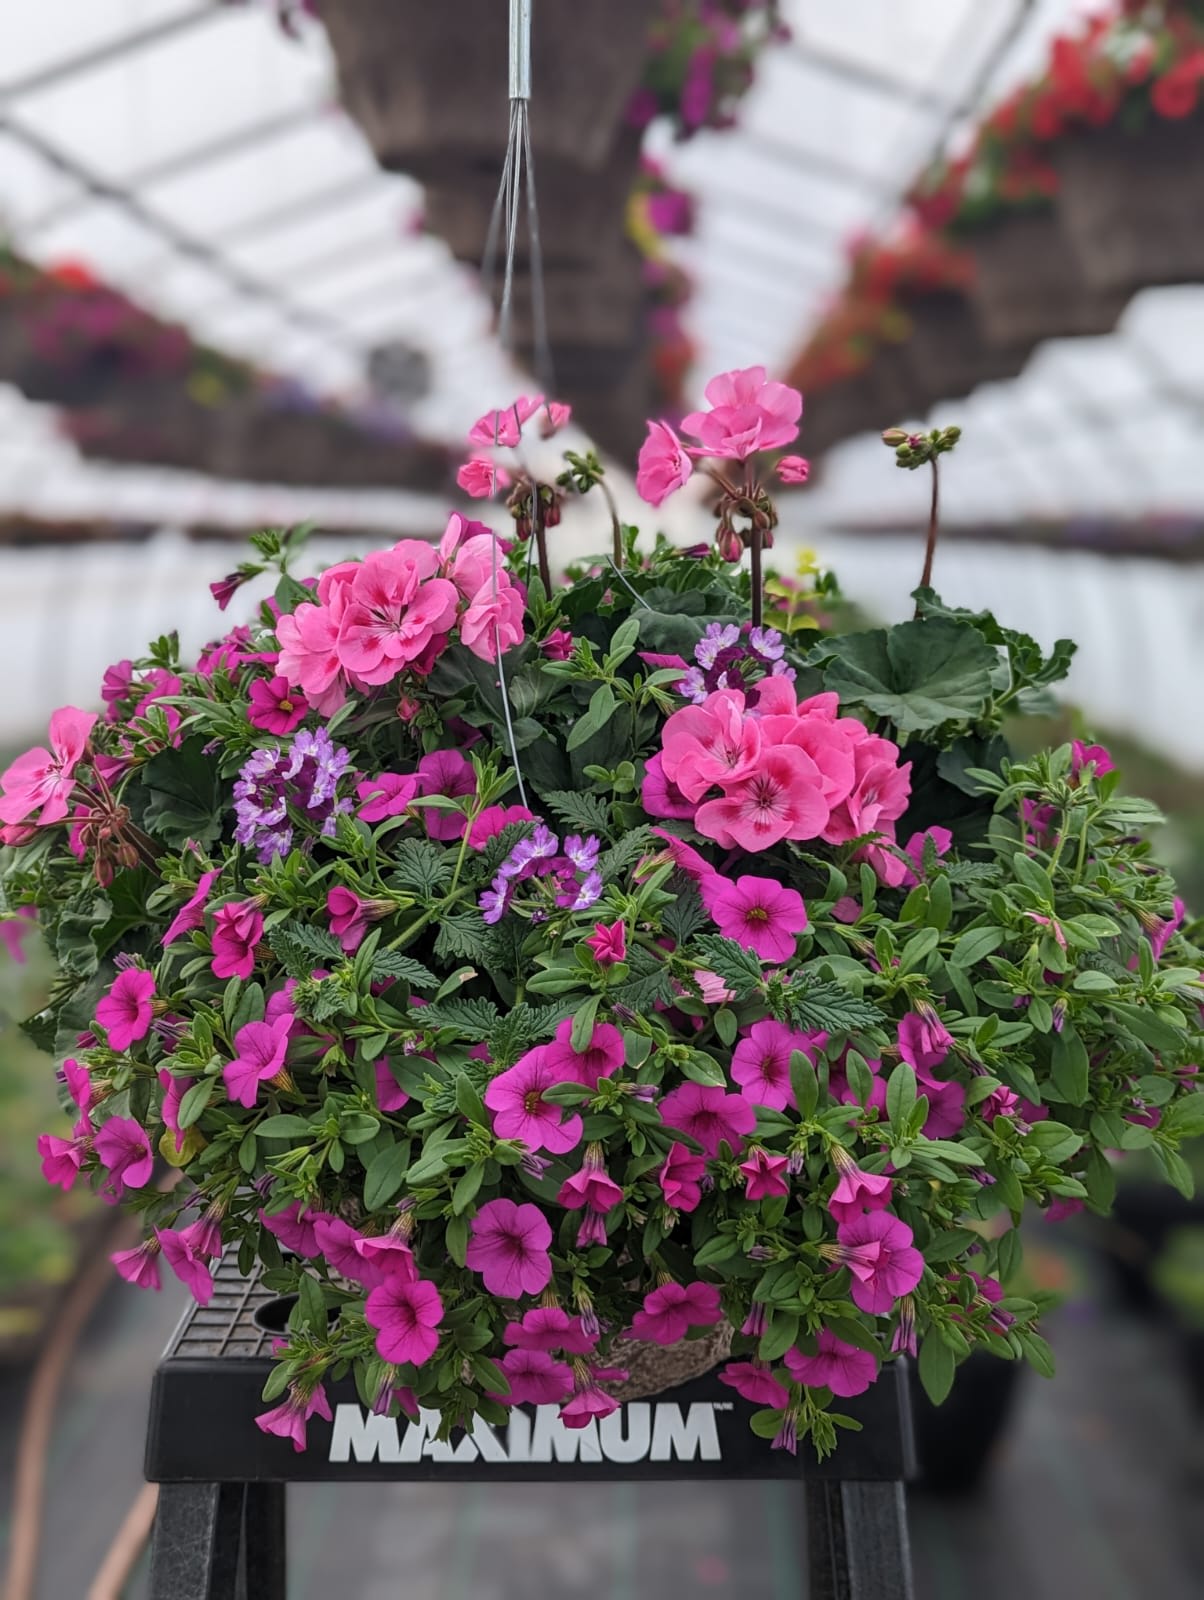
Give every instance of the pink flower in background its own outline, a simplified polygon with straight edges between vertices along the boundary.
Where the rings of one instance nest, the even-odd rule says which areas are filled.
[[[222,1071],[230,1100],[249,1108],[257,1104],[260,1084],[276,1078],[284,1069],[293,1017],[288,1013],[272,1022],[248,1022],[236,1031],[233,1041],[236,1056]]]
[[[477,786],[472,764],[458,751],[445,749],[429,753],[421,758],[418,768],[419,793],[424,796],[443,795],[453,799],[474,794]],[[467,824],[463,812],[424,807],[422,813],[428,837],[447,842],[461,838]]]
[[[552,1239],[552,1229],[540,1209],[531,1203],[518,1204],[506,1199],[495,1199],[482,1206],[472,1221],[466,1263],[469,1269],[481,1273],[488,1292],[501,1298],[517,1299],[526,1294],[538,1294],[546,1287],[553,1274],[548,1252]]]
[[[648,435],[638,455],[636,483],[637,492],[646,503],[658,508],[668,496],[684,486],[693,473],[693,466],[687,451],[672,428],[663,421],[649,421]]]
[[[249,687],[247,719],[252,726],[278,736],[285,736],[293,732],[309,711],[308,701],[301,691],[290,688],[288,678],[274,675],[270,680],[254,679]]]
[[[386,1058],[378,1057],[374,1065],[377,1106],[382,1112],[389,1113],[400,1109],[408,1103],[410,1097],[393,1075]]]
[[[259,1220],[287,1249],[300,1256],[311,1258],[320,1253],[315,1230],[318,1215],[307,1209],[303,1211],[298,1202],[294,1201],[280,1211],[270,1214],[263,1210],[259,1211]]]
[[[787,1024],[764,1018],[750,1027],[732,1052],[731,1077],[740,1087],[743,1097],[751,1103],[779,1111],[796,1103],[790,1080],[790,1061],[793,1051],[802,1051],[813,1064],[827,1041],[827,1035],[791,1029]]]
[[[522,425],[534,415],[544,403],[543,395],[520,396],[506,408],[487,412],[474,423],[468,434],[469,443],[484,446],[500,446],[510,448],[517,446],[521,437]]]
[[[473,456],[457,470],[457,484],[472,498],[489,498],[499,488],[507,488],[511,481],[509,474],[487,456]]]
[[[1099,779],[1117,768],[1105,746],[1076,740],[1072,744],[1071,777],[1077,780],[1090,769],[1089,775]]]
[[[953,837],[949,830],[938,825],[912,834],[904,847],[904,852],[914,864],[914,871],[903,870],[900,882],[912,887],[921,880],[926,843],[931,839],[937,858],[944,858],[952,847]]]
[[[110,1260],[120,1276],[126,1281],[136,1286],[157,1291],[161,1290],[162,1285],[158,1260],[160,1245],[157,1237],[153,1235],[136,1247],[116,1252],[110,1255]]]
[[[704,1085],[689,1081],[679,1085],[660,1101],[660,1111],[663,1123],[689,1136],[700,1145],[705,1156],[711,1159],[719,1153],[720,1142],[725,1142],[738,1154],[741,1148],[744,1136],[752,1132],[756,1122],[755,1112],[747,1100],[738,1095],[728,1095],[721,1087]]]
[[[855,1305],[874,1316],[891,1312],[896,1300],[916,1287],[923,1273],[923,1256],[914,1248],[911,1228],[884,1210],[861,1215],[838,1225],[836,1248],[832,1257],[849,1268],[852,1280],[850,1292]]]
[[[675,866],[687,876],[700,885],[704,884],[715,870],[707,860],[695,849],[684,841],[660,828],[652,828],[652,832],[664,841],[666,855],[671,858]]]
[[[32,930],[32,925],[37,921],[37,909],[31,906],[21,906],[16,909],[14,918],[0,920],[0,945],[4,946],[11,960],[18,965],[24,965],[26,959],[22,941]]]
[[[810,476],[810,463],[807,459],[797,455],[787,455],[780,458],[776,465],[777,475],[782,483],[789,486],[797,486],[806,484]]]
[[[795,954],[796,936],[807,928],[808,920],[802,895],[768,878],[745,875],[734,882],[715,873],[705,881],[702,891],[703,902],[722,935],[735,941],[767,962],[782,963]]]
[[[801,393],[780,382],[767,381],[765,367],[757,366],[718,375],[707,384],[704,394],[712,409],[687,415],[682,421],[682,430],[698,440],[703,453],[716,457],[742,460],[759,451],[778,448],[793,441],[798,435],[803,402]]]
[[[206,1306],[212,1297],[214,1287],[211,1272],[203,1255],[187,1232],[167,1229],[156,1229],[156,1235],[164,1258],[177,1277],[188,1288],[199,1305]]]
[[[220,869],[212,869],[202,874],[193,893],[176,914],[162,938],[162,947],[166,948],[184,934],[202,926],[204,919],[204,908],[214,883],[220,875]]]
[[[223,579],[209,583],[210,591],[222,612],[226,610],[230,602],[241,587],[250,580],[250,575],[236,571],[227,574]]]
[[[548,635],[539,647],[550,661],[564,661],[570,659],[576,645],[573,636],[569,631],[557,628]]]
[[[836,1397],[847,1398],[863,1393],[875,1382],[878,1374],[876,1356],[844,1342],[825,1328],[817,1334],[817,1354],[808,1356],[796,1348],[787,1351],[784,1358],[785,1364],[796,1382],[812,1388],[827,1387]]]
[[[376,1351],[383,1359],[397,1365],[408,1363],[420,1366],[432,1356],[438,1345],[438,1328],[443,1316],[443,1303],[435,1285],[420,1278],[410,1281],[392,1278],[370,1291],[365,1306],[365,1320],[377,1330]]]
[[[576,1113],[569,1115],[566,1108],[542,1098],[544,1091],[566,1081],[577,1081],[575,1073],[563,1070],[549,1059],[549,1046],[541,1046],[529,1051],[514,1065],[491,1080],[484,1094],[484,1104],[493,1114],[493,1130],[497,1138],[519,1140],[531,1151],[547,1150],[556,1155],[566,1154],[579,1144],[582,1136],[582,1120]]]
[[[80,1172],[88,1148],[83,1138],[65,1139],[57,1135],[44,1133],[37,1136],[36,1146],[41,1162],[43,1176],[47,1182],[68,1191],[72,1188]]]
[[[246,979],[254,972],[256,948],[263,936],[263,917],[257,905],[252,901],[226,903],[214,913],[214,929],[211,944],[212,953],[211,970],[216,977],[223,979],[235,977]]]
[[[926,1007],[923,1011],[910,1012],[899,1022],[897,1035],[900,1054],[917,1072],[926,1072],[944,1062],[953,1046],[953,1038],[935,1012]]]
[[[715,1286],[701,1282],[694,1282],[687,1285],[671,1282],[651,1291],[645,1296],[642,1309],[632,1318],[631,1332],[635,1338],[667,1346],[679,1343],[692,1326],[712,1326],[722,1320],[719,1291]]]
[[[718,1375],[720,1381],[731,1387],[746,1400],[759,1406],[780,1409],[789,1403],[789,1390],[775,1378],[765,1363],[750,1361],[729,1361]]]
[[[128,698],[133,678],[132,660],[125,659],[107,667],[103,677],[100,694],[107,707],[106,720],[111,722],[119,720],[118,703]]]
[[[65,706],[54,712],[49,723],[50,749],[35,747],[18,758],[0,776],[0,822],[12,825],[23,823],[36,812],[38,824],[46,825],[63,820],[69,814],[74,770],[83,756],[91,731],[98,719],[96,714]]]
[[[154,1156],[146,1131],[131,1117],[118,1116],[111,1118],[100,1127],[94,1136],[93,1145],[97,1157],[108,1172],[110,1182],[104,1187],[113,1198],[120,1199],[127,1189],[142,1189],[149,1181],[153,1172]]]
[[[623,1067],[625,1060],[625,1047],[621,1031],[611,1023],[595,1023],[587,1047],[582,1051],[575,1050],[571,1042],[572,1018],[566,1018],[558,1026],[552,1042],[543,1048],[548,1065],[559,1074],[558,1082],[577,1081],[592,1089],[596,1089],[601,1078],[612,1076]]]
[[[572,420],[572,408],[569,404],[552,401],[545,401],[540,422],[540,432],[541,438],[547,439],[552,437]]]
[[[469,848],[481,849],[488,841],[504,831],[506,827],[514,823],[534,821],[533,814],[523,805],[507,806],[496,805],[488,807],[477,816],[469,827]]]
[[[850,1221],[864,1212],[882,1209],[890,1204],[893,1184],[890,1176],[866,1174],[840,1145],[831,1145],[831,1154],[839,1175],[837,1184],[828,1202],[829,1213],[840,1223]]]
[[[658,1178],[667,1205],[676,1210],[686,1213],[693,1211],[700,1202],[702,1181],[705,1175],[705,1160],[683,1144],[675,1142],[671,1146],[664,1164],[659,1171]]]
[[[557,1361],[545,1350],[509,1349],[498,1363],[510,1386],[510,1393],[494,1396],[506,1406],[537,1405],[558,1405],[573,1393],[573,1369],[564,1361]]]
[[[1171,919],[1159,920],[1150,935],[1151,948],[1156,962],[1161,960],[1172,937],[1183,924],[1186,918],[1186,903],[1177,896],[1173,902],[1173,910]],[[1064,937],[1058,940],[1065,949]]]
[[[159,1081],[165,1092],[161,1107],[161,1115],[166,1128],[175,1135],[174,1142],[177,1153],[183,1150],[186,1131],[180,1127],[179,1119],[181,1104],[184,1096],[195,1081],[191,1078],[179,1078],[166,1069],[160,1069],[158,1075]]]
[[[745,1176],[746,1184],[745,1197],[750,1203],[789,1194],[789,1183],[786,1175],[790,1160],[787,1156],[771,1154],[759,1146],[754,1148],[748,1158],[740,1164],[739,1169]]]
[[[586,1333],[580,1317],[573,1317],[558,1307],[538,1306],[527,1311],[520,1321],[508,1323],[503,1334],[506,1345],[534,1351],[562,1351],[569,1354],[589,1354],[598,1343],[598,1335]]]
[[[361,803],[357,813],[361,820],[370,823],[377,823],[403,814],[419,791],[419,780],[417,774],[383,773],[374,778],[359,782],[356,787],[357,796]]]
[[[120,973],[97,1006],[96,1023],[105,1030],[110,1048],[117,1051],[125,1051],[149,1032],[153,1018],[154,974],[142,968],[130,967]]]
[[[1019,1097],[1011,1089],[1001,1085],[978,1104],[978,1112],[985,1122],[993,1122],[997,1116],[1018,1117],[1021,1112],[1021,1103]]]
[[[315,1414],[328,1421],[332,1421],[332,1414],[324,1386],[320,1382],[309,1394],[304,1393],[295,1382],[290,1386],[288,1398],[278,1406],[256,1417],[256,1424],[262,1432],[291,1439],[295,1453],[306,1449],[306,1422]]]
[[[374,914],[373,902],[365,900],[343,885],[337,885],[328,891],[326,905],[331,933],[338,938],[344,951],[353,952],[363,940],[369,922]]]
[[[615,965],[626,960],[626,925],[621,919],[611,924],[596,923],[594,934],[581,942],[591,951],[597,964],[602,967]]]
[[[96,1103],[96,1097],[88,1068],[73,1058],[66,1058],[63,1063],[62,1076],[72,1100],[81,1113],[86,1114]]]

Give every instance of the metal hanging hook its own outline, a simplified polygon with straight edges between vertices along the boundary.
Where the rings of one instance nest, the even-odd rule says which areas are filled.
[[[533,0],[510,0],[509,57],[509,96],[511,100],[531,100],[531,20]]]

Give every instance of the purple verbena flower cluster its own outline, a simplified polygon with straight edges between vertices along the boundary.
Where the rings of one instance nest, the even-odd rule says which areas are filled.
[[[723,689],[744,690],[766,675],[794,680],[795,672],[784,661],[784,642],[779,631],[764,627],[742,628],[738,625],[713,622],[708,625],[694,652],[695,666],[688,670],[678,685],[679,692],[698,705],[711,693]]]
[[[256,849],[261,864],[290,852],[294,841],[294,823],[289,810],[319,825],[323,837],[334,837],[338,815],[350,812],[353,802],[336,794],[339,780],[352,766],[350,751],[333,743],[326,729],[298,731],[288,747],[274,746],[257,749],[244,764],[234,788],[237,842]]]
[[[534,879],[540,880],[543,895],[528,910],[532,921],[546,920],[550,903],[575,911],[586,910],[595,904],[601,896],[603,886],[598,864],[600,840],[593,834],[584,839],[577,835],[566,836],[562,848],[558,837],[540,820],[530,836],[519,841],[502,863],[489,889],[481,894],[479,905],[486,923],[495,924],[511,909],[521,883]]]

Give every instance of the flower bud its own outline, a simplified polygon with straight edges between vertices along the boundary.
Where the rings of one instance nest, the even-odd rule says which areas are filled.
[[[896,427],[884,431],[881,436],[883,443],[890,448],[897,448],[907,442],[908,436],[904,430]]]
[[[732,526],[724,525],[718,531],[716,541],[716,548],[722,560],[729,563],[737,563],[742,559],[743,551],[743,543],[740,536]]]

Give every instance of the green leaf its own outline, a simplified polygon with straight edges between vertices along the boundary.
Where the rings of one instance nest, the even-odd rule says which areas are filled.
[[[380,1129],[380,1119],[372,1114],[360,1112],[349,1112],[343,1114],[339,1122],[339,1136],[342,1141],[351,1146],[365,1144],[375,1138]]]
[[[791,1052],[790,1063],[790,1079],[799,1115],[802,1120],[810,1118],[814,1111],[818,1102],[818,1080],[814,1065],[803,1051],[796,1050]]]
[[[975,965],[996,950],[1006,941],[1006,931],[994,925],[969,930],[958,939],[948,960],[950,965],[959,968],[968,968]]]
[[[421,963],[401,953],[387,949],[378,951],[372,956],[370,969],[371,981],[376,982],[389,978],[407,983],[414,988],[438,988],[440,980]]]
[[[488,1129],[491,1125],[482,1100],[468,1073],[462,1073],[456,1078],[455,1099],[457,1107],[465,1117],[478,1126]]]
[[[904,1130],[916,1101],[916,1076],[913,1068],[907,1062],[900,1062],[894,1068],[887,1083],[886,1108],[891,1127],[896,1136]]]
[[[863,705],[876,715],[889,718],[900,732],[925,732],[951,721],[972,721],[981,716],[991,695],[991,674],[998,659],[995,651],[974,627],[949,620],[927,619],[907,622],[888,629],[846,635],[822,646],[825,689],[836,691],[843,703]]]
[[[575,1011],[570,1032],[570,1045],[573,1051],[581,1054],[587,1051],[593,1038],[595,1023],[601,996],[593,994]]]
[[[342,962],[344,953],[338,940],[326,930],[289,920],[271,928],[267,935],[270,946],[290,977],[300,980],[310,978],[315,969],[332,967]]]
[[[453,1213],[457,1215],[464,1213],[473,1202],[482,1185],[485,1172],[484,1163],[477,1163],[465,1171],[458,1180],[453,1192],[452,1203]]]
[[[464,1268],[470,1228],[469,1218],[461,1213],[449,1219],[444,1230],[445,1243],[449,1257],[457,1266]]]
[[[1051,1097],[1064,1104],[1078,1106],[1085,1104],[1089,1090],[1089,1056],[1085,1045],[1072,1023],[1066,1023],[1061,1032],[1052,1034],[1050,1090]]]
[[[933,1404],[940,1405],[948,1397],[953,1385],[956,1369],[956,1360],[953,1352],[934,1329],[925,1337],[920,1347],[918,1363],[919,1377],[926,1394]]]
[[[609,804],[602,796],[568,790],[564,791],[551,791],[543,795],[544,802],[567,827],[584,833],[607,834],[609,827]]]
[[[781,1358],[795,1343],[798,1337],[800,1323],[798,1315],[778,1310],[772,1313],[770,1325],[762,1336],[758,1348],[758,1356],[763,1361],[771,1363]]]
[[[969,1229],[959,1228],[950,1228],[935,1233],[923,1250],[922,1254],[927,1262],[936,1263],[948,1261],[960,1255],[970,1246],[980,1241],[977,1235]]]
[[[603,682],[594,692],[585,714],[574,723],[565,743],[565,749],[569,751],[577,749],[605,727],[615,710],[615,695],[609,684]]]
[[[738,1032],[738,1023],[734,1012],[729,1007],[723,1006],[716,1011],[713,1018],[716,1033],[720,1040],[726,1047],[731,1048],[735,1043]]]
[[[281,1114],[268,1117],[261,1123],[257,1125],[256,1131],[259,1136],[270,1139],[286,1138],[312,1140],[314,1130],[310,1123],[303,1117],[291,1114]]]
[[[397,887],[422,899],[430,899],[443,890],[450,881],[454,868],[454,852],[430,840],[418,839],[390,840],[387,851],[391,880]]]
[[[749,1420],[749,1428],[759,1438],[771,1440],[779,1433],[783,1423],[784,1411],[777,1409],[761,1409],[754,1413]]]
[[[763,975],[759,958],[737,942],[717,934],[706,934],[698,937],[694,945],[701,955],[701,964],[714,973],[740,998],[748,996],[759,987]]]
[[[209,1103],[216,1085],[216,1079],[207,1077],[192,1085],[181,1098],[177,1119],[181,1129],[189,1128],[197,1122]]]
[[[795,979],[786,993],[784,1003],[786,1018],[793,1026],[808,1031],[825,1031],[831,1034],[859,1032],[882,1027],[882,1013],[872,1004],[849,992],[840,983],[804,975]]]
[[[389,1146],[374,1156],[367,1169],[364,1185],[364,1206],[369,1212],[374,1211],[388,1203],[401,1187],[410,1159],[410,1141],[403,1141]]]
[[[168,748],[153,756],[142,769],[141,783],[148,798],[143,820],[146,830],[173,847],[180,848],[190,839],[203,843],[214,843],[221,835],[223,810],[217,762],[205,753],[206,738],[200,734],[187,739],[177,748]]]
[[[317,1338],[325,1341],[329,1335],[329,1321],[323,1292],[317,1280],[306,1271],[300,1277],[298,1302],[293,1314],[301,1325]]]

